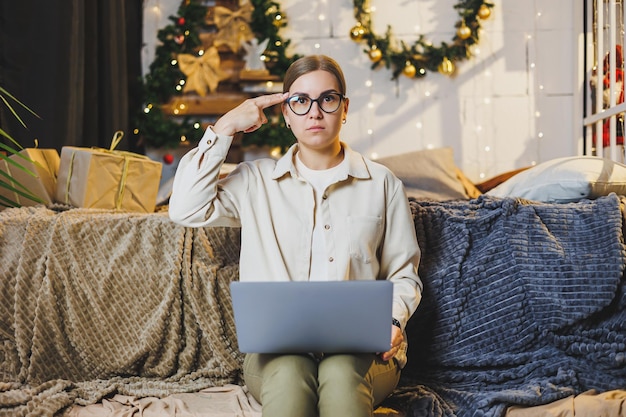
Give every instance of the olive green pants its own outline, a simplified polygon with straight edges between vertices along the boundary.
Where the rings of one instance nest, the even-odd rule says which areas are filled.
[[[401,371],[394,360],[382,361],[379,356],[372,354],[338,354],[325,356],[320,362],[307,354],[293,355],[247,354],[243,366],[245,383],[250,392],[262,405],[262,416],[270,417],[372,417],[374,407],[387,397],[397,385]]]

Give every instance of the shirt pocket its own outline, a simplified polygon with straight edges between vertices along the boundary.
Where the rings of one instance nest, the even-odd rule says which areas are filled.
[[[370,263],[372,259],[376,257],[376,253],[381,238],[383,226],[382,218],[373,216],[349,216],[348,221],[349,247],[351,258],[359,260],[366,263]]]

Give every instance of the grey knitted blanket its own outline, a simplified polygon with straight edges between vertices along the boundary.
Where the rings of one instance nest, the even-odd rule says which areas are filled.
[[[482,197],[474,201],[442,202],[410,201],[422,254],[420,274],[425,286],[423,301],[407,327],[409,338],[409,362],[404,371],[400,387],[387,404],[405,410],[407,417],[504,416],[509,405],[540,405],[591,389],[602,391],[626,387],[626,285],[623,275],[626,259],[622,233],[622,211],[618,197],[612,195],[595,200],[571,204],[540,204],[514,200],[499,200]]]
[[[151,215],[76,209],[58,212],[39,207],[3,210],[0,216],[0,416],[53,416],[72,404],[89,404],[115,393],[137,396],[164,396],[174,393],[199,391],[204,388],[238,382],[242,356],[237,349],[230,299],[229,282],[238,278],[239,230],[220,228],[192,229],[179,226],[170,221],[165,213]]]

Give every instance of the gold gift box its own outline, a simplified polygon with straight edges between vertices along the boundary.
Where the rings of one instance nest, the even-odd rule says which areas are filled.
[[[8,157],[29,171],[31,173],[26,172],[3,159],[0,162],[0,169],[10,175],[16,181],[12,181],[2,176],[3,181],[7,182],[14,188],[39,198],[42,201],[35,201],[5,187],[0,187],[0,195],[11,201],[21,206],[31,206],[41,204],[49,205],[53,203],[55,194],[57,177],[60,161],[59,155],[56,149],[25,148],[18,152],[26,158],[23,158],[17,155],[12,155]]]
[[[121,132],[117,132],[110,149],[98,148],[86,148],[66,146],[61,149],[60,165],[59,169],[56,192],[56,202],[74,207],[112,209],[126,211],[150,213],[155,211],[157,195],[162,171],[162,163],[152,160],[146,156],[128,152],[113,150],[122,136]]]

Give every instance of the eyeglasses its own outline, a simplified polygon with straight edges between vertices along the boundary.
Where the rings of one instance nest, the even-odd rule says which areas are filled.
[[[317,102],[320,109],[326,113],[335,113],[339,108],[342,101],[345,97],[337,92],[322,93],[317,99],[313,99],[305,95],[295,95],[288,98],[286,102],[291,110],[297,115],[306,115],[310,110],[314,102]]]

